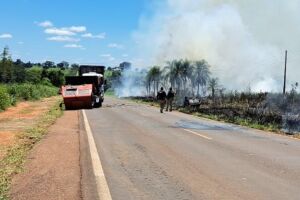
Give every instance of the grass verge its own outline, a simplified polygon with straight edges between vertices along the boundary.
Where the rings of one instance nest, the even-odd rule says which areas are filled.
[[[0,200],[7,200],[9,199],[8,195],[9,189],[13,175],[20,173],[23,169],[24,164],[29,151],[30,151],[37,142],[41,140],[43,136],[47,133],[47,129],[56,121],[56,119],[62,115],[62,111],[59,106],[61,99],[55,103],[55,104],[48,112],[43,115],[35,126],[29,129],[23,134],[19,136],[17,144],[9,148],[6,155],[0,162]]]
[[[220,115],[204,114],[205,113],[195,112],[184,108],[180,108],[176,110],[178,111],[187,114],[193,115],[198,117],[205,118],[213,120],[218,121],[229,123],[243,126],[255,129],[272,132],[278,134],[290,136],[295,138],[300,139],[300,134],[296,134],[292,135],[284,133],[281,129],[279,125],[273,124],[265,124],[263,125],[244,118],[236,117],[232,120]],[[127,98],[125,99],[130,100],[137,103],[140,103],[152,106],[159,107],[159,104],[156,102],[151,102],[140,100],[139,100],[132,98]]]
[[[229,123],[238,125],[255,129],[260,130],[272,132],[276,134],[279,134],[289,136],[295,138],[300,139],[300,134],[288,134],[282,131],[280,125],[276,124],[260,124],[254,121],[238,117],[236,117],[233,119],[229,119],[223,116],[219,115],[206,114],[198,112],[192,112],[187,110],[183,108],[179,108],[178,111],[183,113],[190,114],[195,116],[209,119],[217,121]]]
[[[183,108],[180,108],[178,111],[188,114],[190,114],[195,116],[209,119],[217,121],[225,122],[248,127],[260,130],[276,132],[281,132],[279,126],[275,124],[267,124],[263,125],[244,118],[236,117],[233,119],[229,119],[223,116],[208,114],[206,114],[198,112],[192,112],[188,111]]]

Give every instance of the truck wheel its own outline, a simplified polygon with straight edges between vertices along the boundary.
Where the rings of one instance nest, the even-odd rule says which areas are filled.
[[[88,105],[88,109],[93,109],[95,106],[95,101],[92,95],[91,100],[91,102],[89,106]]]
[[[95,103],[95,108],[98,108],[102,106],[102,102],[97,102],[99,103]]]

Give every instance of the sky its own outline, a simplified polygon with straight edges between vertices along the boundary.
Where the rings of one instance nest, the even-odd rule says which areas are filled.
[[[0,48],[8,46],[12,55],[13,59],[19,58],[26,62],[42,62],[49,60],[56,62],[65,61],[73,63],[92,63],[103,64],[113,66],[123,61],[138,59],[131,55],[132,50],[131,48],[132,44],[131,37],[132,31],[136,29],[138,25],[140,16],[145,13],[147,2],[146,0],[132,0],[128,1],[116,0],[91,0],[87,1],[81,0],[12,0],[6,1],[2,0],[1,5]]]
[[[49,60],[56,62],[66,61],[71,63],[88,64],[100,64],[113,67],[124,61],[132,62],[135,67],[147,67],[155,65],[165,66],[166,62],[174,59],[205,60],[210,64],[214,76],[219,78],[221,85],[232,90],[237,89],[242,90],[250,87],[255,91],[282,91],[282,85],[284,61],[284,53],[288,49],[288,86],[300,81],[300,39],[300,0],[187,0],[91,0],[87,1],[79,0],[1,0],[0,49],[7,45],[10,49],[13,59],[19,58],[26,62],[42,62]]]

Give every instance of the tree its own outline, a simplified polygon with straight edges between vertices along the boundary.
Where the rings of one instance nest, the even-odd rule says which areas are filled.
[[[24,65],[24,64],[21,59],[17,59],[14,63],[14,65],[18,65],[19,66]]]
[[[40,83],[42,79],[42,75],[43,69],[39,67],[36,66],[31,68],[26,69],[26,74],[25,72],[26,80],[26,81],[31,83],[38,84]]]
[[[11,57],[9,53],[9,49],[8,46],[5,46],[2,53],[1,54],[1,61],[3,62],[7,60],[11,60]]]
[[[47,69],[51,68],[55,68],[55,63],[51,61],[47,61],[43,63],[42,66]]]
[[[58,62],[57,67],[58,67],[62,70],[64,70],[68,68],[69,67],[69,63],[65,61],[63,61],[59,63]]]
[[[132,64],[129,62],[124,62],[120,63],[119,67],[121,70],[122,71],[130,69]]]
[[[13,82],[15,78],[13,72],[13,63],[11,59],[11,57],[9,53],[9,49],[6,45],[6,47],[4,47],[3,51],[0,56],[1,56],[0,67],[0,82],[6,83]]]
[[[203,86],[206,86],[208,81],[209,81],[210,75],[211,73],[209,69],[210,67],[208,63],[204,60],[199,60],[201,61],[196,61],[194,64],[195,67],[194,80],[195,85],[197,85],[197,96],[199,96],[200,89],[200,85],[203,89]]]
[[[153,90],[155,95],[158,90],[160,80],[162,71],[161,70],[159,66],[154,66],[152,67],[151,67],[147,74],[147,77],[149,84],[150,82],[149,87],[151,90],[151,82],[153,85]]]
[[[146,79],[145,82],[148,95],[152,94],[151,93],[151,90],[152,76],[149,72],[149,70],[146,75]]]
[[[34,65],[30,62],[28,62],[24,64],[24,67],[26,68],[30,68]]]
[[[47,74],[48,78],[54,86],[59,87],[64,84],[65,81],[64,74],[62,71],[62,70],[56,68],[52,68],[47,70]]]
[[[175,60],[167,62],[167,66],[165,67],[167,72],[166,73],[166,78],[168,78],[170,82],[171,86],[172,87],[177,88],[175,89],[180,90],[181,88],[181,84],[182,80],[181,79],[182,73],[181,64],[181,60]]]
[[[219,86],[219,79],[217,78],[211,78],[209,81],[208,85],[208,89],[211,90],[212,98],[215,99],[215,93]]]
[[[189,60],[185,59],[186,60],[181,60],[180,62],[181,68],[180,66],[181,70],[180,68],[180,74],[182,78],[183,84],[183,90],[186,91],[186,86],[189,79],[191,80],[193,72],[193,66]]]

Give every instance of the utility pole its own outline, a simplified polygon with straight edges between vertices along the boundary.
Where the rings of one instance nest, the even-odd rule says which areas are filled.
[[[286,93],[286,78],[287,64],[287,55],[288,51],[286,49],[285,54],[285,61],[284,76],[284,80],[283,91],[283,95],[287,94]]]

